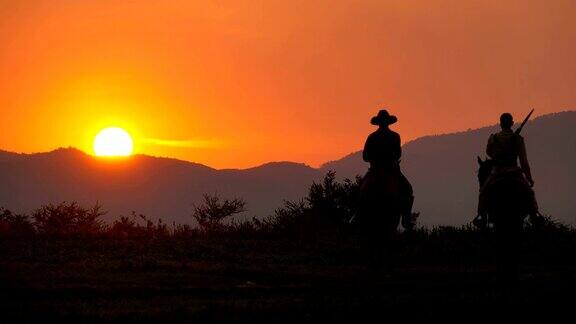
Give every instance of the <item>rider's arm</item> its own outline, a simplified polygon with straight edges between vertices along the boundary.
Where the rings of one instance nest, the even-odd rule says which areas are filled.
[[[370,148],[371,137],[369,136],[365,143],[363,151],[363,160],[366,162],[370,162],[371,159],[370,158],[371,153]]]
[[[393,146],[394,150],[392,153],[395,160],[400,160],[401,154],[402,156],[401,141],[400,137],[397,133],[394,139],[394,144]]]
[[[534,182],[532,178],[531,172],[527,156],[526,150],[525,143],[522,137],[519,137],[519,159],[521,168],[523,171],[526,177],[531,184]]]
[[[493,134],[489,136],[488,142],[486,148],[486,153],[490,158],[494,158],[494,143],[495,139],[494,138],[494,134]]]

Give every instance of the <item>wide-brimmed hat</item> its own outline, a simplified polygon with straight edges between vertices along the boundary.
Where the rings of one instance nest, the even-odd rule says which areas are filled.
[[[393,124],[397,122],[397,117],[389,114],[387,110],[380,110],[377,115],[371,118],[371,124],[374,125],[389,125]]]

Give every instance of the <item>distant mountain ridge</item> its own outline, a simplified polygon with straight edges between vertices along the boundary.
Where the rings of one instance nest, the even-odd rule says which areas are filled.
[[[45,153],[30,154],[0,153],[0,205],[21,212],[28,212],[42,204],[64,201],[77,201],[83,204],[101,203],[108,212],[109,219],[135,211],[154,218],[161,218],[166,221],[191,222],[189,215],[193,203],[199,202],[204,193],[217,193],[224,197],[241,197],[247,200],[249,211],[244,217],[268,215],[286,199],[297,199],[301,197],[304,188],[320,176],[320,172],[302,164],[284,162],[266,164],[262,166],[244,170],[227,169],[218,170],[199,164],[173,159],[136,155],[130,158],[109,160],[99,159],[72,148],[67,148]]]
[[[218,193],[224,197],[240,197],[246,199],[248,211],[243,217],[270,215],[285,200],[295,200],[303,197],[312,181],[318,181],[329,170],[335,170],[338,176],[351,178],[366,171],[368,165],[361,159],[361,152],[353,153],[339,160],[329,162],[317,169],[301,163],[285,162],[273,162],[246,169],[216,169],[200,164],[174,159],[137,155],[127,159],[109,160],[98,159],[71,147],[46,153],[22,154],[0,151],[0,205],[21,212],[29,212],[44,203],[67,201],[77,201],[83,204],[102,203],[110,219],[135,211],[154,218],[161,218],[168,222],[192,222],[189,215],[193,203],[199,202],[204,193]],[[495,125],[474,130],[450,134],[422,137],[403,145],[402,168],[414,186],[416,196],[415,209],[422,212],[421,221],[427,225],[447,224],[452,225],[468,223],[474,215],[478,189],[476,177],[476,156],[484,156],[484,148],[489,134],[498,130]],[[570,111],[541,116],[528,123],[523,133],[526,140],[536,184],[535,188],[543,211],[565,222],[576,224],[576,202],[574,195],[576,188],[576,112]]]

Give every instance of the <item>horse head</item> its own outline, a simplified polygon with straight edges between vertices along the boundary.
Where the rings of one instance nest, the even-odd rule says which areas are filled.
[[[492,171],[494,165],[493,160],[487,158],[483,161],[478,155],[477,160],[477,161],[479,165],[478,173],[478,177],[479,185],[481,186],[485,183],[489,176]]]

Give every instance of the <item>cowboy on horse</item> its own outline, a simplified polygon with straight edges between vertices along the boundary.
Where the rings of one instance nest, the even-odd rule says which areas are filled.
[[[401,145],[400,136],[388,127],[397,122],[397,118],[391,115],[385,110],[380,110],[378,114],[371,119],[371,124],[379,127],[376,131],[369,135],[366,141],[363,152],[363,159],[371,165],[363,180],[360,189],[360,202],[356,220],[360,226],[370,268],[376,271],[384,264],[385,250],[393,249],[395,242],[395,234],[401,218],[403,227],[409,230],[415,226],[415,220],[412,214],[412,205],[414,200],[412,186],[400,170]]]
[[[372,117],[371,124],[379,127],[376,131],[369,135],[366,141],[363,152],[363,159],[370,164],[369,170],[365,176],[361,189],[362,203],[366,212],[364,218],[378,218],[360,220],[367,223],[378,222],[388,223],[390,228],[396,229],[401,215],[404,227],[411,227],[412,207],[414,199],[412,186],[408,180],[402,173],[400,169],[400,158],[402,153],[400,135],[388,127],[397,122],[397,117],[389,114],[387,110],[380,110],[376,116]]]

